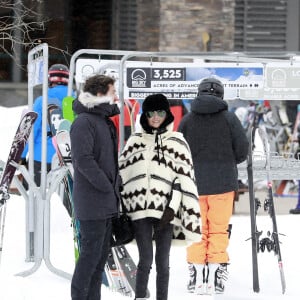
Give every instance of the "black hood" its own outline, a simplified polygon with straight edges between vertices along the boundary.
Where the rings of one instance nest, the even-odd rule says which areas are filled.
[[[191,111],[197,114],[211,114],[226,110],[228,110],[228,105],[225,101],[220,98],[213,95],[201,95],[199,96],[198,96],[192,101],[191,106]]]
[[[153,95],[148,95],[143,102],[142,107],[142,112],[143,112],[140,119],[140,123],[143,129],[148,133],[153,133],[154,129],[157,133],[162,133],[166,131],[166,127],[174,121],[174,117],[171,111],[170,110],[170,105],[168,100],[165,95],[161,94],[151,94]],[[150,127],[146,116],[146,112],[151,111],[159,111],[157,110],[162,110],[166,111],[166,117],[164,121],[160,126],[158,129]]]

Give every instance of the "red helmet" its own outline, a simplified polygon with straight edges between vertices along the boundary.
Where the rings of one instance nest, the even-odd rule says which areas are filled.
[[[51,66],[48,71],[48,79],[50,87],[53,84],[64,85],[68,85],[69,79],[69,70],[67,66],[62,64],[55,64]]]

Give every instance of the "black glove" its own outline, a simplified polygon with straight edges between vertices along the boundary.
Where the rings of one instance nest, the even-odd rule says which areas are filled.
[[[167,206],[161,218],[159,225],[160,229],[164,227],[171,222],[174,218],[174,210],[172,208],[168,207]]]

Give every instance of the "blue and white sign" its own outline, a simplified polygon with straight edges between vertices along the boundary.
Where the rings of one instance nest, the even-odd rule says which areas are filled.
[[[135,62],[128,62],[126,65],[126,81],[124,95],[128,98],[143,99],[150,94],[157,93],[164,93],[170,99],[192,99],[196,96],[199,83],[206,77],[214,77],[220,80],[224,85],[224,98],[228,100],[233,99],[258,100],[263,99],[263,89],[264,77],[263,66],[260,64],[253,64],[249,63],[245,64],[221,63],[216,64],[204,63],[163,63],[157,62],[148,64]]]
[[[124,99],[143,99],[147,96],[154,93],[163,93],[170,99],[194,99],[197,93],[198,86],[202,79],[209,77],[214,77],[220,80],[224,85],[224,99],[229,100],[233,99],[254,100],[259,100],[263,99],[264,83],[264,72],[263,65],[258,63],[208,63],[200,62],[184,63],[162,62],[128,61],[125,64],[124,77],[126,82],[124,84]],[[75,79],[77,88],[85,82],[86,78],[94,74],[106,74],[116,79],[116,88],[118,91],[119,66],[120,60],[77,59],[76,64],[76,72]]]

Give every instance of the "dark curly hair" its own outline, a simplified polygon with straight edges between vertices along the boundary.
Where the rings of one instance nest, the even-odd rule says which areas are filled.
[[[104,95],[108,92],[109,86],[109,85],[113,85],[115,83],[115,79],[111,77],[104,75],[95,75],[93,76],[88,78],[85,83],[83,91],[86,92],[88,92],[96,96],[99,92],[100,93]]]

